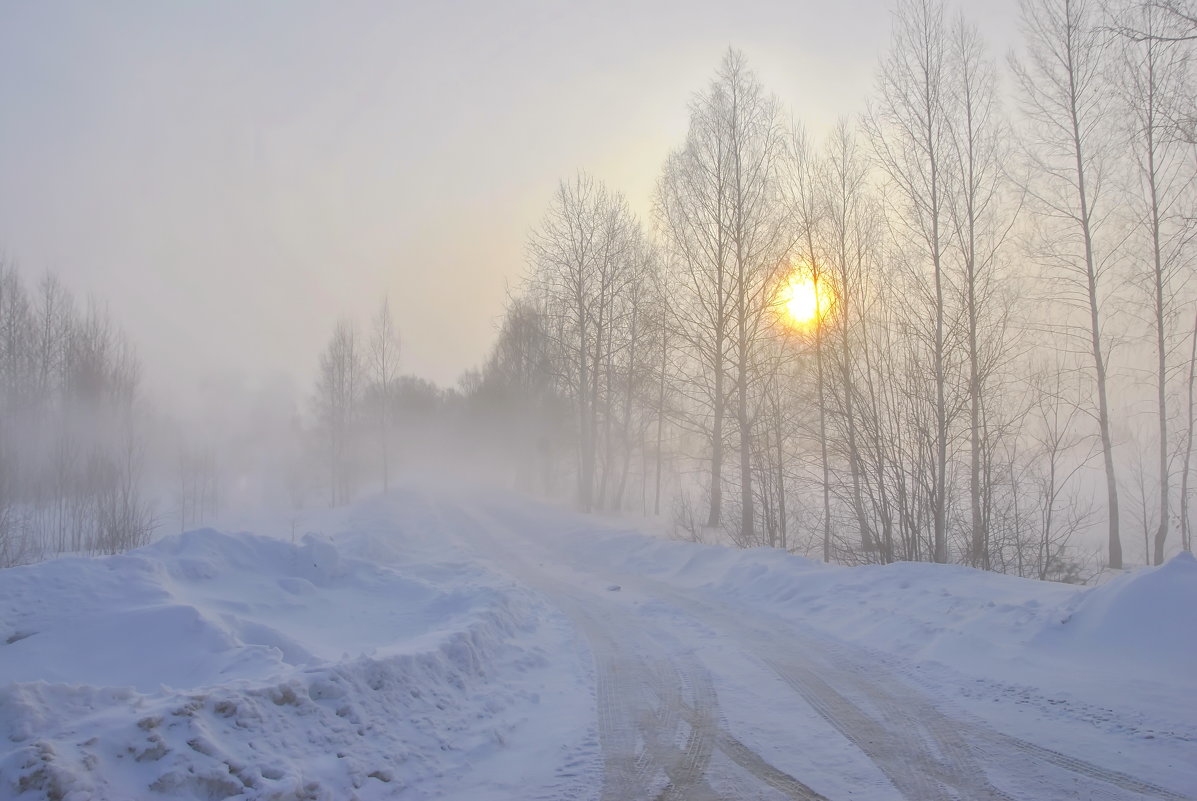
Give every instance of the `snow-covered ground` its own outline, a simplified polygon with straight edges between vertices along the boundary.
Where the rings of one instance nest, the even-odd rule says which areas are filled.
[[[496,493],[451,494],[409,489],[344,510],[253,519],[250,533],[195,530],[119,557],[62,559],[0,572],[0,798],[527,799],[743,798],[909,799],[1197,798],[1197,561],[1186,554],[1089,589],[1022,580],[957,567],[916,564],[841,569],[768,550],[743,551],[665,541]]]

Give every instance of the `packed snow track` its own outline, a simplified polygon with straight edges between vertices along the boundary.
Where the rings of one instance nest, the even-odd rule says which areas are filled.
[[[598,723],[603,765],[601,800],[610,801],[637,799],[765,799],[890,798],[911,801],[1008,801],[1012,799],[1187,799],[1191,796],[1115,769],[1005,734],[958,710],[943,709],[926,693],[880,663],[874,655],[801,626],[702,597],[701,593],[642,576],[605,573],[572,551],[552,522],[513,505],[501,509],[441,503],[443,527],[487,555],[519,582],[537,590],[584,634],[594,661]],[[726,711],[720,700],[737,699]]]

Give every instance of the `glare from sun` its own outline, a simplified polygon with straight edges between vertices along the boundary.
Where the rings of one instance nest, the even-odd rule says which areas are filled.
[[[833,299],[828,287],[823,281],[817,287],[809,270],[801,269],[793,272],[779,292],[779,304],[783,311],[786,322],[791,326],[798,328],[809,327],[826,317],[832,306]]]

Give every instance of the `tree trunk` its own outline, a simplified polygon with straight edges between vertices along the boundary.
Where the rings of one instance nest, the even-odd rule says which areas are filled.
[[[710,508],[707,523],[707,528],[716,528],[720,526],[722,513],[722,472],[724,436],[723,429],[725,413],[724,378],[721,358],[715,377],[715,405],[713,418],[711,444],[712,448],[710,482]]]
[[[1197,315],[1195,315],[1191,340],[1191,351],[1187,390],[1188,396],[1187,400],[1186,441],[1184,456],[1180,502],[1180,523],[1183,549],[1192,552],[1192,541],[1189,517],[1189,483],[1194,434],[1194,387],[1197,376]]]
[[[1090,201],[1086,188],[1086,174],[1080,112],[1078,107],[1080,91],[1076,84],[1078,67],[1073,61],[1074,55],[1070,40],[1075,31],[1075,23],[1070,16],[1066,23],[1069,35],[1069,45],[1067,49],[1068,111],[1080,214],[1079,220],[1083,239],[1090,322],[1090,345],[1094,360],[1098,401],[1099,428],[1106,476],[1108,532],[1108,561],[1111,568],[1120,569],[1124,566],[1120,538],[1120,519],[1117,480],[1114,461],[1107,390],[1106,366],[1102,348],[1097,281],[1097,267],[1094,253]],[[1065,15],[1070,14],[1070,9],[1066,8]]]
[[[664,330],[662,330],[661,367],[659,382],[656,442],[655,487],[654,515],[659,516],[660,510],[663,452],[663,424],[665,395],[667,348],[667,341]]]
[[[823,559],[826,564],[831,562],[832,529],[831,524],[830,479],[827,437],[823,355],[823,322],[819,314],[820,306],[821,276],[812,264],[812,283],[814,287],[816,374],[822,480],[823,522]]]
[[[1167,371],[1166,366],[1166,351],[1164,277],[1161,246],[1160,201],[1157,187],[1154,115],[1154,65],[1152,61],[1149,65],[1148,94],[1148,119],[1145,127],[1148,183],[1151,218],[1154,293],[1157,360],[1157,405],[1159,432],[1159,452],[1158,456],[1160,519],[1154,539],[1153,563],[1159,566],[1163,562],[1165,544],[1169,530],[1169,505],[1168,436],[1166,390]],[[1149,60],[1153,59],[1154,48],[1149,48]]]

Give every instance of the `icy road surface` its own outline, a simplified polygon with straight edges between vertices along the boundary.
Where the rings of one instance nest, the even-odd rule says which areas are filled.
[[[1096,589],[1079,589],[936,565],[836,568],[767,550],[744,551],[663,541],[500,494],[452,495],[410,491],[347,510],[308,514],[298,525],[311,534],[291,544],[293,522],[279,515],[252,522],[256,534],[188,533],[121,558],[61,560],[0,573],[0,798],[541,799],[908,799],[1197,799],[1197,562],[1184,554],[1160,568],[1134,571]]]

